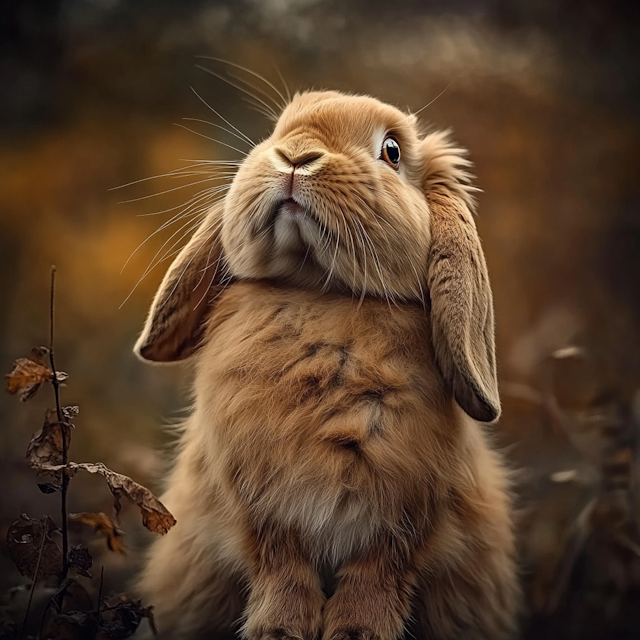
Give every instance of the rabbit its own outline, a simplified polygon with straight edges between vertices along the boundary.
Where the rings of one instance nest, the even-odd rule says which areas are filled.
[[[501,413],[495,361],[492,291],[474,219],[474,190],[467,153],[453,143],[447,132],[421,132],[417,117],[370,97],[331,91],[298,92],[282,112],[270,137],[254,147],[238,168],[225,198],[211,209],[163,279],[134,352],[145,361],[166,363],[194,358],[193,412],[181,427],[178,450],[163,499],[178,524],[152,546],[138,585],[146,601],[155,605],[161,637],[177,639],[243,637],[249,640],[393,640],[406,634],[433,640],[497,640],[513,636],[520,600],[513,529],[510,473],[481,423],[494,423]]]

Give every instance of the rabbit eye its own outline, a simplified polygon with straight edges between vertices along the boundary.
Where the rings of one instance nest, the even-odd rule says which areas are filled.
[[[398,170],[401,155],[399,143],[392,137],[387,137],[383,143],[381,153],[381,159],[383,160],[393,168]]]

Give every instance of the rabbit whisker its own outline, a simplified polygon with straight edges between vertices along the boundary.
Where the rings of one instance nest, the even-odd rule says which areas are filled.
[[[248,145],[252,148],[256,145],[249,142],[243,137],[231,130],[227,128],[212,122],[202,119],[189,117],[185,117],[183,120],[192,122],[196,122],[209,125],[219,129],[228,133],[236,138],[241,142]]]
[[[402,240],[399,234],[385,218],[377,214],[374,209],[359,196],[356,196],[367,210],[371,213],[373,219],[383,233],[387,233],[383,228],[379,221],[385,222],[388,227],[392,230],[400,244]],[[421,293],[420,298],[424,306],[424,296],[420,282],[414,265],[410,258],[402,253],[400,246],[399,248],[403,261],[408,258],[409,263],[415,274],[418,279],[418,285]],[[369,234],[364,233],[369,241],[375,259],[378,265],[380,265],[379,258],[374,246],[371,242]],[[396,305],[395,298],[404,299],[404,296],[399,295],[397,291],[391,290],[393,294],[394,302]],[[386,287],[382,275],[378,268],[382,286],[386,291]]]
[[[233,73],[229,73],[229,76],[241,82],[245,85],[249,87],[261,95],[265,96],[269,100],[275,105],[276,109],[282,111],[286,106],[286,101],[283,95],[282,98],[282,104],[276,100],[269,94],[262,90],[254,84],[250,82],[238,75]]]
[[[159,211],[143,214],[136,214],[136,217],[149,217],[154,216],[161,215],[170,211],[174,211],[177,209],[181,209],[191,202],[194,198],[190,198],[187,202]],[[219,186],[222,188],[230,188],[231,184],[231,180],[229,180],[224,184]],[[200,196],[204,193],[209,193],[209,188],[204,190],[200,191],[194,197]]]
[[[274,123],[278,122],[277,121],[277,117],[270,112],[265,109],[256,102],[249,98],[243,97],[242,100],[251,106],[250,109],[260,114],[268,120]]]
[[[199,202],[217,194],[230,187],[227,185],[221,185],[223,186],[206,189],[200,192],[187,202],[186,207],[176,214],[150,234],[132,253],[127,260],[122,268],[121,273],[138,250],[149,240],[158,233],[184,217],[190,215],[189,210]],[[158,213],[164,213],[179,207],[175,207]],[[180,209],[186,205],[179,205]],[[206,210],[210,205],[206,204]]]
[[[130,292],[119,307],[120,309],[124,305],[137,289],[140,284],[152,270],[169,257],[173,255],[171,252],[179,243],[201,223],[201,219],[216,201],[214,192],[209,197],[213,196],[214,200],[207,203],[196,211],[187,215],[183,214],[176,216],[151,234],[134,250],[127,260],[123,268],[124,269],[137,251],[152,237],[161,230],[171,224],[185,217],[195,218],[195,223],[193,219],[184,224],[168,238],[158,250],[147,267]],[[168,242],[186,228],[187,229],[165,252],[159,259],[158,256]]]
[[[283,77],[281,72],[277,65],[274,65],[277,73],[281,81],[285,91],[286,95],[286,100],[285,104],[287,104],[291,102],[292,98],[290,91],[286,82]]]
[[[418,285],[418,289],[420,293],[420,297],[419,298],[422,304],[424,310],[427,311],[426,301],[425,297],[420,278],[413,262],[409,256],[408,261],[416,277],[416,281]]]
[[[208,204],[196,212],[194,212],[191,217],[198,217],[196,221],[187,222],[170,237],[157,252],[147,270],[150,271],[177,251],[182,250],[181,246],[174,252],[175,247],[179,245],[181,241],[197,228],[201,221],[200,218],[205,215],[212,205]],[[171,239],[187,227],[189,225],[191,226],[176,240],[154,264],[157,256]]]
[[[206,210],[204,209],[193,215],[196,217],[195,221],[192,219],[186,222],[177,229],[163,244],[158,250],[143,273],[140,281],[168,256],[170,252],[201,223],[200,218],[205,214]],[[181,232],[183,234],[176,240],[171,245],[159,259],[158,257],[163,250],[171,241],[174,237],[180,234]]]
[[[398,230],[393,227],[384,217],[379,215],[362,197],[355,193],[355,196],[362,204],[365,208],[371,215],[373,219],[379,227],[384,234],[388,233],[388,231],[383,230],[381,222],[384,222],[388,228],[388,230],[392,232],[398,241],[402,243],[404,241],[403,237],[399,234]]]
[[[302,271],[303,268],[309,255],[310,249],[310,245],[307,245],[306,251],[302,261],[300,267],[297,272],[298,277]]]
[[[364,240],[368,245],[371,250],[371,256],[383,289],[383,293],[390,309],[391,307],[389,293],[386,285],[379,260],[379,257],[372,242],[370,237],[361,221],[356,219],[356,224],[359,225],[362,231]],[[397,306],[397,303],[393,303]]]
[[[255,77],[260,80],[272,89],[282,100],[285,105],[287,101],[280,91],[270,82],[265,78],[263,76],[252,70],[236,63],[231,62],[227,60],[219,58],[207,56],[199,56],[200,58],[216,62],[220,62],[245,72]],[[277,102],[271,98],[275,105],[279,106]],[[265,96],[264,92],[260,92]]]
[[[432,104],[446,92],[451,85],[453,81],[454,80],[450,80],[446,87],[434,98],[420,109],[413,113],[413,115],[417,115],[427,108]]]
[[[196,175],[188,170],[194,169],[202,165],[204,163],[200,163],[189,166],[179,168],[163,174],[147,177],[121,185],[109,188],[108,191],[114,191],[147,181],[148,181],[165,177],[180,177],[186,175]],[[201,175],[208,175],[204,171]],[[214,174],[210,172],[212,176]]]
[[[175,283],[173,287],[165,299],[160,307],[160,310],[167,303],[177,288],[188,269],[191,264],[200,252],[202,245],[200,245],[193,254],[188,261]],[[219,222],[219,220],[215,220],[213,224],[208,226],[206,230],[213,229]]]
[[[255,142],[225,118],[208,103],[203,99],[193,87],[190,87],[192,91],[208,109],[209,109],[224,122],[228,125],[248,142],[253,147],[255,147]]]
[[[337,229],[336,236],[335,249],[333,253],[333,257],[328,274],[323,285],[323,290],[326,290],[331,280],[335,266],[335,264],[340,244],[340,239],[339,226]]]
[[[349,258],[352,254],[353,260],[353,264],[352,285],[351,289],[354,290],[356,286],[357,264],[355,245],[350,227],[347,222],[345,215],[341,208],[338,208],[343,221],[347,237],[349,241],[350,246],[347,246],[347,255]]]
[[[179,161],[182,162],[187,162],[198,163],[204,165],[226,165],[236,167],[241,166],[242,162],[238,160],[232,160],[228,159],[224,160],[213,160],[205,158],[193,159],[184,158],[180,158]]]
[[[359,310],[365,298],[368,279],[367,258],[367,251],[362,240],[362,237],[359,230],[356,225],[353,230],[356,232],[359,245],[362,250],[362,254],[364,261],[363,273],[364,272],[363,284],[358,306]]]
[[[121,201],[117,204],[123,204],[135,202],[151,198],[156,197],[179,190],[190,187],[198,185],[208,181],[220,179],[220,176],[212,175],[211,177],[179,186],[156,193],[132,199]]]
[[[273,107],[266,102],[243,87],[206,67],[197,64],[196,67],[217,78],[225,82],[260,103],[271,115],[276,121],[278,117]]]
[[[220,265],[223,260],[223,256],[221,254],[215,262],[215,268],[208,285],[200,299],[196,304],[193,310],[197,309],[199,305],[203,302],[212,286],[219,269]],[[194,288],[194,292],[201,283],[204,278],[207,269],[214,265],[209,263],[209,262],[214,246],[212,245],[207,258],[207,267],[203,271],[202,276],[200,280]]]
[[[174,125],[179,127],[193,134],[216,143],[226,147],[235,151],[245,157],[249,154],[233,146],[223,142],[217,139],[212,138],[179,123],[173,123]]]

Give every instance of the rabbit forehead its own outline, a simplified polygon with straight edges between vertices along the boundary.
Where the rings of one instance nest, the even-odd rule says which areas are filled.
[[[332,91],[297,94],[282,114],[271,137],[271,142],[276,142],[293,134],[308,134],[321,141],[328,151],[341,151],[345,145],[354,144],[366,148],[370,147],[373,139],[390,132],[401,138],[405,142],[417,141],[414,116],[406,114],[394,107],[367,96],[355,96]]]

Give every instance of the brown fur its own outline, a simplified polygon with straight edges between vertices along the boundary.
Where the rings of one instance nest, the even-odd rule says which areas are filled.
[[[156,607],[161,632],[168,638],[222,637],[238,624],[248,639],[395,640],[406,630],[434,640],[506,638],[513,629],[518,598],[507,474],[476,420],[491,421],[499,415],[493,339],[493,314],[489,282],[471,211],[468,163],[443,133],[419,137],[414,118],[369,98],[328,92],[297,95],[283,114],[271,138],[256,147],[239,170],[224,205],[214,208],[164,280],[136,349],[146,359],[171,362],[197,350],[194,411],[183,427],[181,444],[164,499],[179,523],[154,545],[140,584],[144,594]],[[389,133],[399,141],[403,156],[398,173],[378,158],[376,148]],[[290,210],[284,201],[292,197],[300,207]]]

